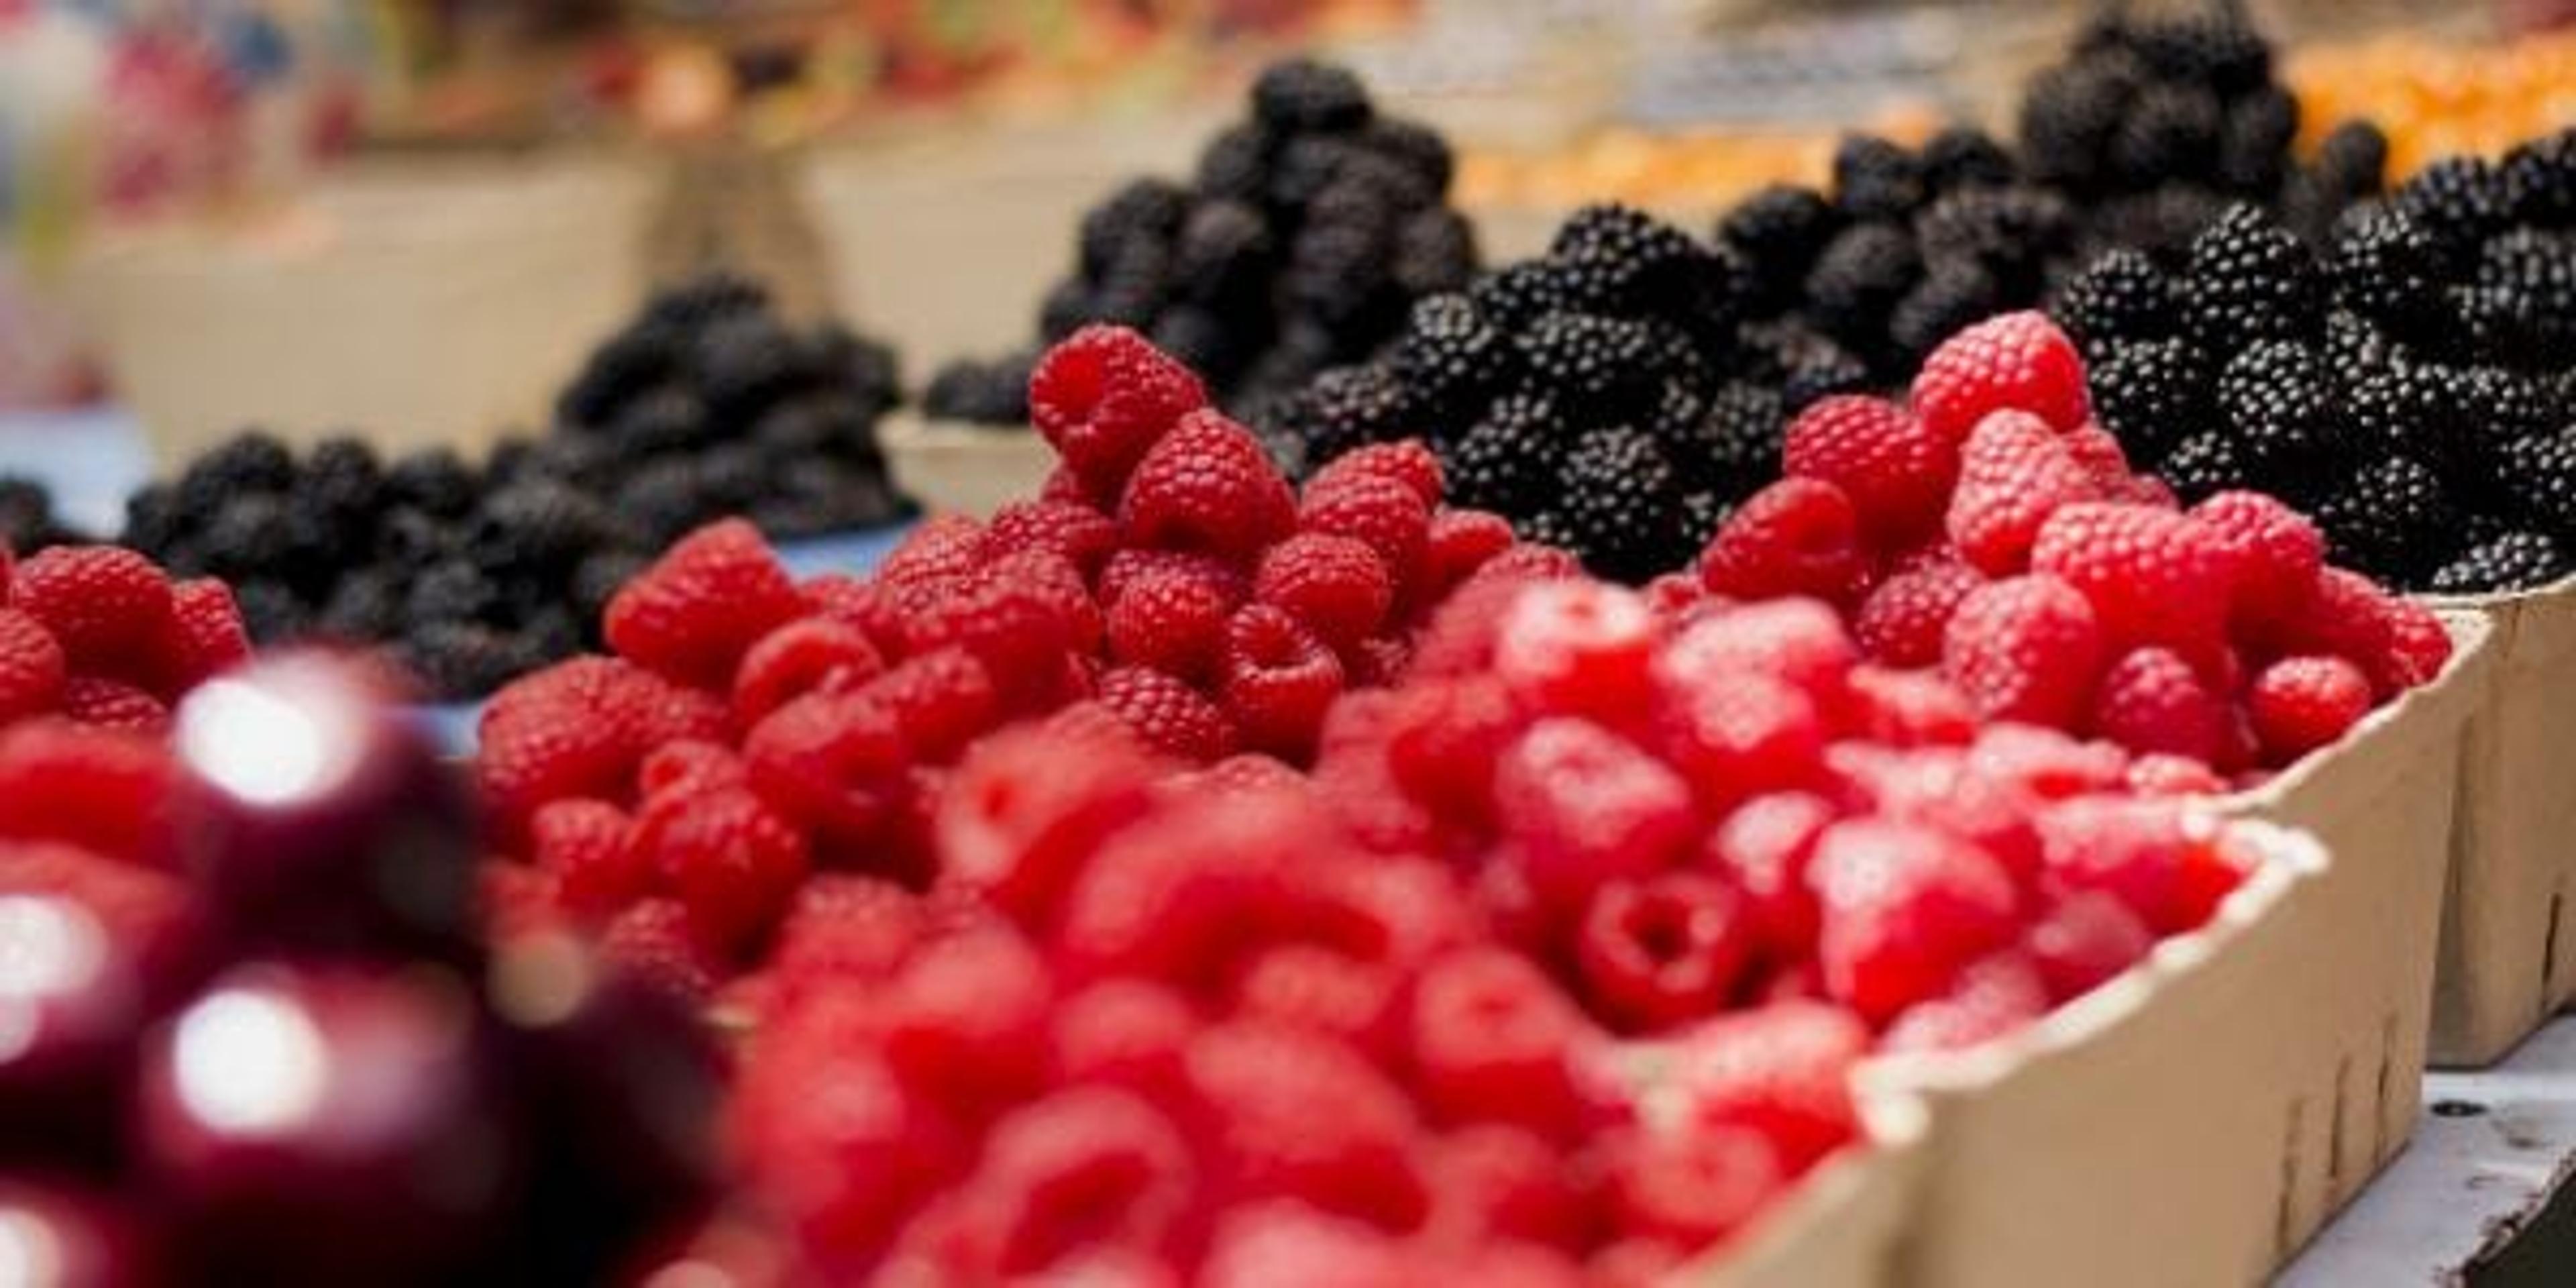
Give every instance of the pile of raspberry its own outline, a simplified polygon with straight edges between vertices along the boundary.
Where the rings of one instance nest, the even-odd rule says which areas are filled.
[[[2527,589],[2576,573],[2576,130],[2521,145],[2497,161],[2465,157],[2436,162],[2380,201],[2356,207],[2334,225],[2319,254],[2254,208],[2237,207],[2199,233],[2177,267],[2122,253],[2105,257],[2068,285],[2051,309],[2079,339],[2092,366],[2101,421],[2190,500],[2230,486],[2268,489],[2315,515],[2337,559],[2406,589],[2464,593]]]
[[[0,728],[47,716],[155,735],[167,731],[172,706],[189,688],[249,656],[250,644],[232,594],[223,583],[208,578],[174,581],[144,556],[115,546],[51,545],[20,562],[0,543]]]
[[[1266,67],[1250,90],[1248,116],[1209,141],[1188,181],[1136,178],[1085,214],[1079,227],[1074,270],[1048,292],[1040,309],[1037,346],[991,361],[960,361],[940,371],[922,395],[929,414],[972,423],[1014,427],[1028,422],[1028,378],[1042,350],[1088,324],[1109,323],[1135,328],[1202,374],[1223,406],[1242,411],[1296,387],[1325,367],[1373,354],[1402,326],[1408,304],[1426,294],[1463,288],[1479,265],[1472,228],[1446,201],[1455,163],[1446,141],[1424,125],[1380,115],[1357,76],[1345,69],[1297,57]]]
[[[1787,434],[1784,480],[1749,499],[1710,542],[1697,569],[1708,591],[1738,599],[1810,594],[1835,606],[1867,656],[1887,666],[1934,669],[1963,690],[1977,719],[2028,722],[2247,780],[2337,740],[2376,705],[2436,675],[2450,654],[2448,635],[2430,611],[2326,560],[2326,539],[2315,524],[2263,493],[2220,491],[2185,510],[2161,481],[2131,473],[2115,438],[2092,421],[2083,365],[2070,341],[2041,314],[2019,312],[1971,327],[1930,355],[1904,403],[1865,397],[1830,397],[1803,413]]]
[[[1327,709],[1344,690],[1387,682],[1405,666],[1411,626],[1488,560],[1544,565],[1563,556],[1514,546],[1508,527],[1493,515],[1441,507],[1438,465],[1419,446],[1391,446],[1349,456],[1296,491],[1275,471],[1248,430],[1213,410],[1192,374],[1129,330],[1096,326],[1051,350],[1032,379],[1033,420],[1063,458],[1042,499],[1005,506],[988,525],[950,516],[925,523],[867,581],[835,576],[794,583],[747,523],[722,522],[686,538],[609,602],[604,633],[616,657],[576,659],[505,687],[484,713],[478,771],[503,849],[528,862],[495,873],[514,916],[570,915],[699,990],[757,952],[809,869],[860,870],[918,883],[931,866],[922,824],[961,751],[990,730],[1088,697],[1162,753],[1204,764],[1246,750],[1301,764],[1311,757]]]

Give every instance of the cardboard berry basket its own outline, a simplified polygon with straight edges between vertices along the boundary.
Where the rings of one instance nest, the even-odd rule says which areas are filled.
[[[2437,926],[2466,724],[2485,698],[2491,659],[2482,619],[2445,617],[2458,648],[2445,672],[2263,788],[2214,803],[2264,850],[2267,862],[2206,929],[2161,943],[2146,963],[2016,1035],[1958,1055],[1887,1058],[1863,1071],[1866,1092],[1920,1095],[1929,1114],[1928,1155],[1896,1282],[1937,1288],[2067,1284],[2169,1286],[2256,1283],[2285,1261],[2404,1144],[2418,1105]]]
[[[880,425],[879,440],[894,481],[931,513],[956,513],[984,519],[1005,503],[1037,497],[1056,460],[1054,450],[1034,432],[1025,428],[981,426],[926,418],[909,408],[890,413]]]
[[[1698,1288],[1877,1288],[1897,1284],[1895,1256],[1923,1174],[1925,1114],[1921,1103],[1909,1094],[1877,1095],[1862,1106],[1866,1141],[1820,1164],[1785,1198],[1724,1247],[1679,1272],[1672,1282]]]
[[[2454,855],[2442,922],[2431,1041],[2431,1063],[2452,1067],[2491,1064],[2576,996],[2576,927],[2568,924],[2576,894],[2576,577],[2519,594],[2435,599],[2439,609],[2475,613],[2490,623],[2495,683],[2468,726]]]

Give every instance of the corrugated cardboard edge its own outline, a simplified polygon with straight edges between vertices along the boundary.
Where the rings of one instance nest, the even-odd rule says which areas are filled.
[[[2345,739],[2257,791],[2210,802],[2264,843],[2272,858],[2204,930],[2162,943],[2147,963],[2015,1036],[1957,1056],[1888,1058],[1863,1071],[1865,1094],[1919,1094],[1931,1118],[1924,1171],[1897,1278],[1906,1285],[2153,1285],[2256,1282],[2286,1258],[2402,1144],[2415,1110],[2451,805],[2465,726],[2490,677],[2486,624],[2472,617],[2449,617],[2456,653],[2442,676],[2369,717]]]
[[[1057,460],[1052,447],[1030,429],[973,425],[924,417],[909,408],[890,413],[880,426],[879,441],[896,484],[934,513],[956,513],[982,519],[1009,502],[1036,497]]]
[[[1912,1211],[1923,1170],[1926,1117],[1921,1103],[1909,1094],[1879,1094],[1862,1104],[1868,1142],[1863,1148],[1844,1150],[1803,1179],[1797,1190],[1720,1251],[1673,1276],[1673,1282],[1700,1288],[1877,1288],[1898,1283],[1894,1261],[1899,1238]]]
[[[2439,610],[2478,613],[2492,624],[2496,677],[2487,701],[2472,721],[2465,750],[2454,862],[2445,898],[2430,1045],[2431,1063],[2448,1067],[2479,1067],[2500,1058],[2551,1015],[2576,999],[2576,908],[2576,725],[2576,576],[2539,589],[2508,595],[2427,598]]]

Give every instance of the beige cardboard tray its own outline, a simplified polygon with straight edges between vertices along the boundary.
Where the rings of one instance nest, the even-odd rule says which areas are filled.
[[[1923,1169],[1925,1117],[1921,1103],[1908,1094],[1878,1095],[1862,1106],[1870,1144],[1864,1149],[1847,1149],[1804,1178],[1797,1190],[1722,1250],[1675,1276],[1675,1282],[1701,1288],[1877,1288],[1895,1283],[1897,1243],[1915,1204]]]
[[[2160,944],[2148,963],[2011,1038],[1957,1056],[1889,1058],[1863,1072],[1869,1091],[1920,1094],[1929,1113],[1928,1157],[1896,1282],[1942,1288],[2066,1285],[2162,1287],[2256,1283],[2290,1256],[2402,1146],[2416,1111],[2442,883],[2464,730],[2490,679],[2484,622],[2447,618],[2459,650],[2442,677],[2368,718],[2345,740],[2256,791],[2214,803],[2252,828],[2271,859],[2207,929]]]
[[[2470,724],[2461,784],[2458,828],[2441,932],[2431,1042],[2431,1062],[2448,1068],[2491,1064],[2576,996],[2576,939],[2569,939],[2570,897],[2576,897],[2576,577],[2527,593],[2435,600],[2444,609],[2476,612],[2491,624],[2496,681]]]
[[[1024,428],[998,428],[926,419],[908,408],[890,414],[881,425],[878,438],[895,482],[932,513],[957,513],[983,519],[1007,502],[1035,498],[1057,462],[1053,449],[1034,432]]]

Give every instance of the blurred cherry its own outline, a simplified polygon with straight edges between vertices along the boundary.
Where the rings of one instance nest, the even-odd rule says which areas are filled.
[[[57,860],[86,883],[80,892],[0,883],[0,1166],[36,1163],[100,1172],[112,1169],[122,1134],[120,1126],[140,1034],[155,1009],[184,989],[190,934],[183,893],[168,878],[51,847],[42,855],[22,847],[5,856],[0,872]]]
[[[472,962],[473,822],[462,783],[392,703],[399,696],[379,672],[355,660],[308,650],[274,656],[197,688],[179,709],[174,747],[184,769],[179,812],[182,842],[228,935],[238,946],[389,956],[421,954],[464,965]]]
[[[163,1281],[150,1260],[158,1247],[141,1217],[115,1200],[49,1180],[0,1176],[0,1283],[15,1288],[143,1288]]]

